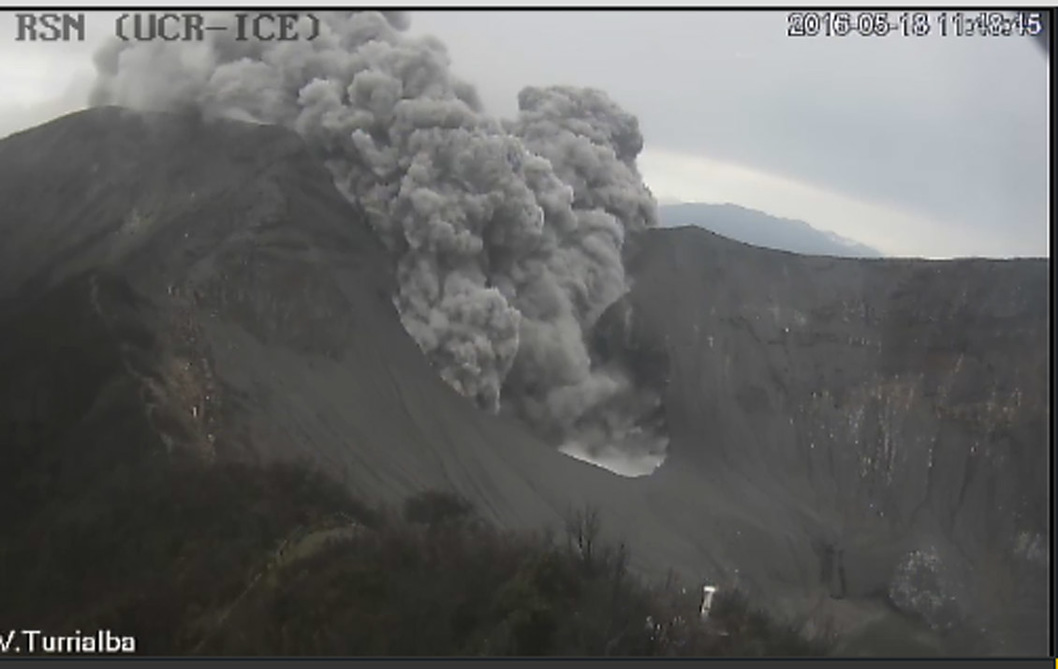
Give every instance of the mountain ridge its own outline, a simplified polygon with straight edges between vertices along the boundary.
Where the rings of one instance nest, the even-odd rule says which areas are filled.
[[[769,249],[787,251],[807,255],[823,255],[841,257],[872,258],[884,257],[883,253],[863,243],[849,239],[830,231],[820,230],[804,221],[776,216],[731,203],[718,204],[706,203],[672,203],[659,206],[659,218],[663,227],[697,226],[706,229],[733,240]]]

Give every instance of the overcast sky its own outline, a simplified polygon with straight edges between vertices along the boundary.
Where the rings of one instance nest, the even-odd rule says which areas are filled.
[[[639,118],[646,145],[639,164],[646,180],[660,200],[731,202],[780,216],[797,218],[875,247],[888,254],[932,257],[1049,255],[1049,70],[1045,54],[1026,38],[907,37],[787,38],[787,12],[636,11],[548,12],[496,12],[418,12],[412,16],[412,33],[432,33],[447,43],[456,73],[475,84],[489,111],[506,117],[516,113],[516,95],[524,85],[569,84],[599,87]],[[82,105],[92,74],[90,56],[113,20],[101,13],[90,25],[89,44],[18,44],[8,37],[0,42],[0,136]],[[14,15],[0,12],[1,29],[13,33]]]

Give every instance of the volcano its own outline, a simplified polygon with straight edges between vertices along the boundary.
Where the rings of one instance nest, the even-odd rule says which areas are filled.
[[[751,247],[696,228],[649,229],[628,240],[625,263],[634,287],[603,314],[592,331],[593,352],[630,368],[635,382],[665,398],[656,418],[670,436],[666,459],[651,475],[627,478],[558,452],[514,416],[485,412],[442,380],[404,327],[394,305],[395,267],[361,211],[334,186],[332,175],[297,134],[274,126],[100,106],[0,140],[0,409],[2,486],[25,520],[5,530],[8,545],[29,522],[43,532],[55,506],[89,504],[95,480],[134,460],[191,457],[203,463],[292,461],[314,467],[365,497],[391,501],[428,488],[459,492],[500,527],[533,529],[558,523],[571,503],[600,508],[608,535],[627,542],[636,571],[659,578],[671,570],[689,581],[740,587],[766,605],[840,624],[845,654],[1047,653],[1048,495],[1048,263],[1044,260],[895,260],[810,257]],[[879,649],[869,644],[889,631],[899,640]]]

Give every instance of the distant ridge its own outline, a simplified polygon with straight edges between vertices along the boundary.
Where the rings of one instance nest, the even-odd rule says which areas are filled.
[[[832,232],[819,230],[803,221],[772,216],[763,212],[731,204],[681,203],[659,206],[660,223],[665,227],[698,226],[734,240],[757,246],[807,255],[846,257],[877,258],[884,257],[881,252],[869,246],[843,237]]]

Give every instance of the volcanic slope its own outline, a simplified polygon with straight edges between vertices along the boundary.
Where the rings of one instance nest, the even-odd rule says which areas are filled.
[[[957,626],[989,640],[995,653],[1045,648],[1049,530],[1048,262],[1044,260],[859,260],[804,256],[750,247],[696,227],[652,231],[630,250],[627,263],[636,285],[597,328],[598,348],[626,355],[640,371],[640,381],[664,388],[671,443],[666,464],[652,477],[658,485],[685,490],[705,484],[715,497],[744,504],[751,498],[782,500],[810,510],[794,534],[815,533],[805,545],[792,538],[787,555],[810,548],[818,556],[819,576],[833,594],[848,598],[882,597],[890,607],[912,613],[955,638]],[[747,540],[744,530],[724,542],[738,544]]]
[[[626,356],[645,382],[664,390],[671,441],[669,458],[654,475],[630,480],[561,454],[512,421],[483,413],[441,381],[403,329],[394,308],[391,263],[361,216],[334,188],[329,174],[294,134],[273,127],[101,108],[72,115],[0,141],[0,412],[7,429],[3,455],[7,471],[38,466],[54,480],[83,478],[94,449],[118,460],[135,447],[154,454],[192,452],[206,460],[299,460],[324,470],[364,497],[393,501],[427,488],[455,490],[469,497],[488,518],[508,528],[534,528],[558,522],[569,504],[599,506],[610,535],[628,540],[638,569],[739,586],[768,601],[843,619],[847,639],[879,638],[893,626],[937,652],[966,652],[959,633],[988,639],[984,650],[1011,654],[1045,652],[1047,525],[1046,265],[1043,261],[930,263],[809,258],[747,247],[699,230],[650,231],[628,257],[636,288],[602,318],[595,342],[603,355]],[[871,651],[858,641],[844,650],[896,654],[924,647],[891,645]],[[912,627],[896,609],[929,623]]]

